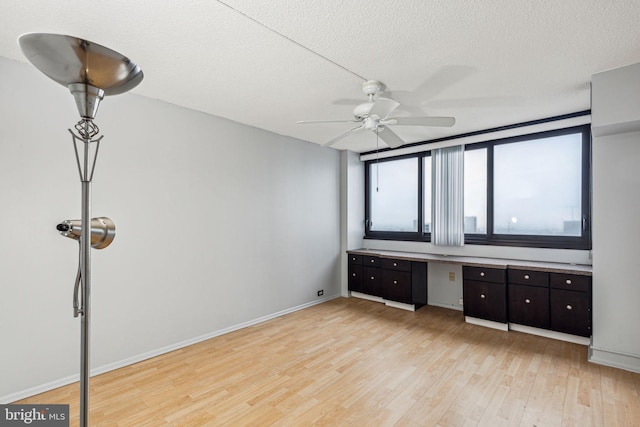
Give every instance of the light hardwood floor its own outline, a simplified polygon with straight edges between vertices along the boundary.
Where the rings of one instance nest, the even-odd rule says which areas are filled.
[[[412,313],[365,300],[340,298],[92,378],[91,383],[91,426],[302,426],[317,425],[340,426],[599,426],[640,426],[640,375],[587,362],[587,347],[512,331],[504,332],[464,323],[462,312],[429,306]],[[78,384],[73,384],[16,403],[69,403],[71,412],[71,425],[78,425]]]

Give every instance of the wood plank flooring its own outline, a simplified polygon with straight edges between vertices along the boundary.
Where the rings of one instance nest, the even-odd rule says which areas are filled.
[[[504,332],[464,323],[462,312],[429,306],[412,313],[377,303],[353,298],[340,298],[92,378],[91,383],[91,426],[379,426],[640,426],[640,375],[587,362],[587,347],[512,331]],[[71,426],[78,424],[78,384],[72,384],[16,403],[70,403]]]

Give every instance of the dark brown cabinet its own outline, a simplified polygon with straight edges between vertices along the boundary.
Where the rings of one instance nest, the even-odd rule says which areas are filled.
[[[508,307],[509,313],[509,322],[545,329],[549,328],[549,288],[514,284],[509,283],[508,294],[509,292],[509,303]]]
[[[408,260],[384,258],[373,256],[354,254],[348,254],[349,260],[349,290],[383,298],[383,299],[407,304],[412,304],[419,307],[427,304],[427,264],[423,262],[416,262]]]
[[[348,282],[349,291],[353,291],[365,293],[375,296],[382,296],[382,281],[380,265],[380,261],[378,257],[366,256],[355,254],[348,254],[349,260],[348,266],[349,284]]]
[[[513,323],[545,329],[549,329],[549,272],[513,269],[508,269],[508,301],[509,321]]]
[[[411,261],[406,260],[388,259],[383,259],[381,264],[383,269],[382,271],[383,293],[382,295],[384,299],[410,304],[413,302],[412,297],[412,282],[411,271],[412,265]]]
[[[348,254],[348,287],[349,291],[363,292],[362,282],[363,283],[362,273],[363,275],[362,259],[362,255]]]
[[[591,335],[591,276],[549,272],[509,269],[509,322],[587,337]]]
[[[550,308],[550,328],[555,331],[588,337],[592,335],[591,320],[591,277],[567,274],[551,273]]]
[[[363,285],[362,292],[370,295],[375,296],[382,297],[382,286],[381,269],[375,267],[363,266]]]
[[[477,318],[503,323],[507,323],[506,284],[506,270],[480,267],[463,266],[463,305],[464,315]]]
[[[380,265],[380,260],[378,257],[368,256],[363,256],[363,273],[362,292],[374,296],[382,297],[382,281]]]
[[[567,273],[550,263],[549,271],[543,266],[524,262],[506,265],[498,264],[491,268],[463,265],[463,308],[465,316],[507,324],[514,328],[518,325],[522,325],[585,337],[592,336],[592,279],[588,270],[567,266]],[[349,290],[379,297],[386,301],[413,304],[416,308],[427,304],[427,262],[358,253],[349,253]]]

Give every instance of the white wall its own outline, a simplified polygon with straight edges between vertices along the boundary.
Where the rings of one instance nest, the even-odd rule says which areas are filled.
[[[359,159],[359,154],[345,150],[341,152],[341,231],[342,239],[341,243],[342,261],[342,296],[348,296],[348,260],[346,254],[346,250],[357,249],[363,247],[364,225],[364,165]]]
[[[177,346],[320,301],[316,290],[324,289],[325,299],[341,295],[339,152],[128,93],[104,99],[96,119],[104,135],[93,184],[93,216],[109,216],[117,225],[117,236],[111,247],[93,252],[92,323],[92,366],[100,372]],[[0,58],[0,222],[5,227],[0,242],[0,341],[0,401],[5,402],[77,378],[79,367],[79,320],[72,317],[72,289],[77,267],[77,243],[59,236],[54,227],[61,220],[80,217],[80,185],[68,129],[79,120],[71,94],[30,66]]]
[[[640,301],[640,277],[638,273],[638,243],[640,235],[640,175],[637,170],[640,159],[640,63],[595,75],[592,80],[593,152],[593,334],[590,360],[595,362],[640,372],[640,311],[637,306]]]

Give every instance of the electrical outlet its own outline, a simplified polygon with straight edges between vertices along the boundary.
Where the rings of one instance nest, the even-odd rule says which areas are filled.
[[[449,281],[455,281],[455,273],[453,272],[449,272]]]
[[[461,305],[462,307],[463,303],[463,298],[459,298],[459,305]]]
[[[321,290],[317,291],[317,296],[323,296],[324,292],[324,290]]]

